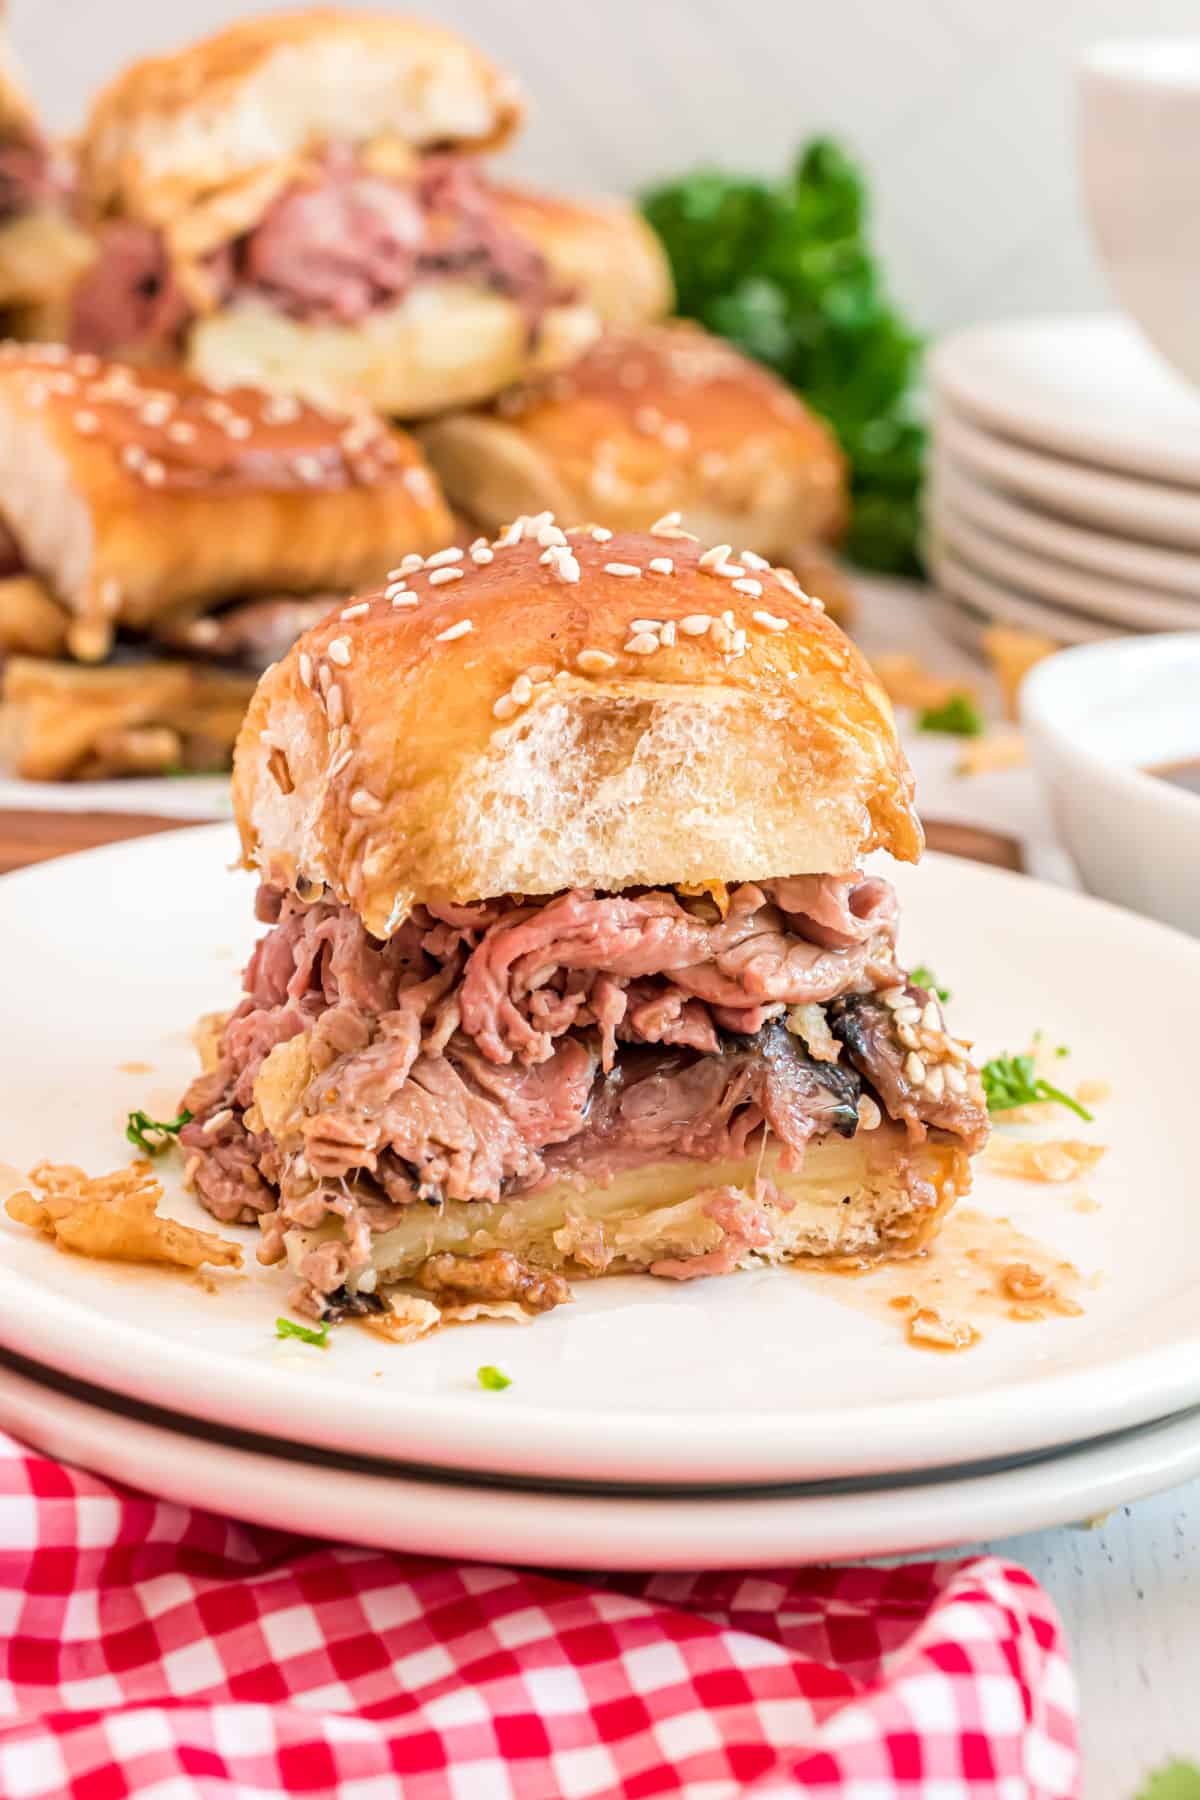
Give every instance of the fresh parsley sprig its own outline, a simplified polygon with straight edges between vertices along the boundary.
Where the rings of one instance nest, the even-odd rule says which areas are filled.
[[[983,734],[985,727],[983,716],[974,700],[967,693],[954,693],[942,706],[925,709],[919,716],[918,727],[922,732],[933,732],[968,737],[977,737]]]
[[[280,1316],[276,1320],[276,1337],[280,1339],[296,1338],[308,1344],[324,1349],[329,1347],[329,1322],[322,1322],[318,1328],[307,1327],[287,1317]]]
[[[989,1112],[995,1114],[1040,1101],[1053,1101],[1067,1107],[1083,1120],[1093,1122],[1093,1116],[1080,1102],[1036,1074],[1035,1061],[1031,1054],[1012,1056],[1005,1053],[985,1063],[980,1072]]]
[[[477,1380],[480,1387],[489,1391],[502,1391],[512,1385],[511,1379],[496,1367],[491,1365],[483,1365],[477,1371]]]
[[[194,1115],[184,1107],[173,1121],[159,1121],[152,1119],[144,1110],[133,1110],[128,1115],[125,1133],[126,1139],[145,1155],[153,1158],[165,1151],[178,1136],[181,1129],[190,1122]]]

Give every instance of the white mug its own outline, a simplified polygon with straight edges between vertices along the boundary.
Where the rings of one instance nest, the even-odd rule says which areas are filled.
[[[1086,203],[1095,242],[1118,300],[1170,364],[1200,385],[1200,38],[1104,42],[1084,54],[1079,73],[1080,160]]]

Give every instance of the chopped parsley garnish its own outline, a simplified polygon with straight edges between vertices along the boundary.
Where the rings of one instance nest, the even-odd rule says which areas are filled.
[[[939,985],[933,971],[926,965],[918,965],[909,972],[909,978],[912,983],[935,995],[943,1003],[949,1002],[951,995],[951,991]]]
[[[1200,1768],[1194,1761],[1176,1759],[1152,1772],[1138,1793],[1137,1800],[1200,1800]]]
[[[925,709],[919,716],[918,727],[922,732],[934,732],[969,737],[982,736],[985,727],[983,717],[975,701],[967,693],[954,693],[942,706]]]
[[[490,1365],[483,1365],[477,1371],[477,1380],[480,1387],[490,1391],[501,1391],[511,1386],[511,1379],[494,1366]]]
[[[276,1322],[276,1338],[283,1339],[293,1337],[311,1345],[325,1349],[329,1344],[329,1326],[327,1322],[322,1322],[318,1328],[310,1328],[286,1317],[277,1317]]]
[[[145,1155],[154,1158],[167,1149],[183,1127],[190,1122],[193,1116],[185,1107],[173,1121],[156,1121],[143,1110],[131,1111],[128,1116],[125,1133],[126,1139]]]
[[[1055,1056],[1058,1058],[1066,1058],[1070,1053],[1069,1048],[1064,1045],[1058,1045],[1055,1050]]]
[[[1053,1101],[1067,1107],[1085,1121],[1092,1122],[1094,1116],[1074,1098],[1036,1074],[1034,1057],[1029,1054],[1014,1056],[1003,1054],[982,1065],[981,1077],[989,1112],[997,1113],[1040,1101]]]

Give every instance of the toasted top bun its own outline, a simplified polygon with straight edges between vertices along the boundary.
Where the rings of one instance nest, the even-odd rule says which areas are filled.
[[[0,509],[25,562],[73,617],[70,647],[88,660],[104,655],[117,622],[140,628],[165,615],[196,610],[217,599],[262,592],[345,591],[379,578],[402,549],[429,549],[453,528],[439,489],[411,439],[368,415],[334,414],[246,387],[219,392],[172,371],[139,372],[55,345],[0,346]]]
[[[245,20],[172,54],[139,62],[120,75],[97,98],[80,142],[81,182],[86,200],[98,215],[117,214],[164,227],[219,194],[268,179],[276,192],[305,158],[328,142],[387,147],[477,149],[497,146],[512,136],[522,114],[521,98],[514,81],[459,35],[422,20],[334,8],[313,9]]]
[[[834,540],[844,527],[847,507],[846,462],[830,430],[772,373],[693,324],[679,320],[630,330],[610,330],[569,370],[506,392],[487,411],[459,412],[429,423],[422,439],[452,504],[468,512],[490,531],[518,513],[549,507],[569,521],[597,516],[619,529],[644,529],[666,509],[681,510],[685,524],[705,538],[728,538],[781,561],[799,544]]]
[[[309,899],[323,890],[355,909],[371,932],[385,938],[416,904],[433,898],[465,902],[500,894],[750,879],[802,872],[850,872],[876,846],[913,861],[923,847],[911,783],[888,701],[861,655],[789,575],[745,554],[733,565],[726,545],[707,552],[669,519],[647,534],[615,534],[593,527],[561,533],[547,515],[513,524],[496,543],[406,560],[387,589],[328,617],[261,679],[235,754],[234,801],[246,864]]]

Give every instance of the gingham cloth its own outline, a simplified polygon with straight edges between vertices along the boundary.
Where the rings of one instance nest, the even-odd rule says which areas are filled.
[[[1000,1560],[742,1574],[573,1578],[331,1546],[155,1501],[41,1456],[0,1435],[0,1794],[4,1799],[171,1800],[322,1794],[341,1800],[583,1800],[601,1796],[834,1794],[857,1800],[1066,1800],[1078,1793],[1075,1692],[1061,1632],[1050,1603],[1029,1574]]]

